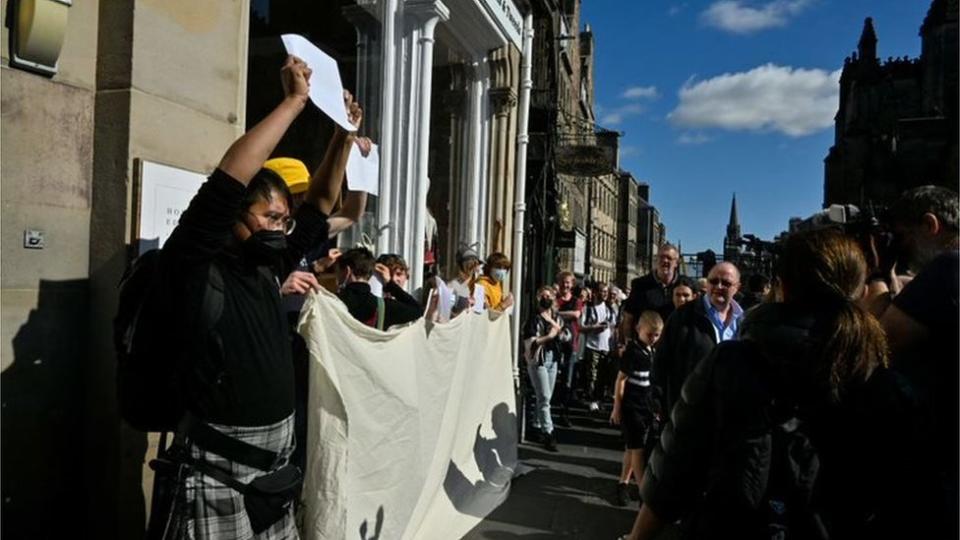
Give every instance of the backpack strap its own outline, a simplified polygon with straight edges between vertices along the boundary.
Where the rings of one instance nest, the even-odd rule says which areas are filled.
[[[202,329],[206,332],[212,331],[219,321],[222,315],[224,307],[225,287],[223,276],[219,268],[214,262],[209,265],[207,282],[204,292],[201,307],[201,319]]]
[[[385,316],[385,300],[381,297],[377,297],[377,321],[376,328],[381,331],[384,330]]]

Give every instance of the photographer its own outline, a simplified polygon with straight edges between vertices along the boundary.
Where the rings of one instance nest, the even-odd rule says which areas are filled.
[[[892,269],[887,275],[888,283],[875,278],[871,284],[872,296],[868,299],[886,334],[892,357],[891,365],[908,379],[923,407],[921,423],[929,428],[938,485],[930,505],[947,537],[954,538],[960,533],[956,518],[958,483],[958,426],[960,422],[958,415],[958,358],[960,354],[957,337],[960,320],[958,313],[958,282],[960,278],[960,258],[958,254],[958,194],[943,187],[923,186],[905,192],[889,211],[889,223],[893,232],[893,251],[897,256],[897,261],[916,276],[899,290],[902,283],[894,273],[896,266],[888,260],[881,265]]]

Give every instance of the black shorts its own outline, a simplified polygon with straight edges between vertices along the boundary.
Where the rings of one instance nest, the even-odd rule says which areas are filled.
[[[651,437],[656,437],[659,429],[652,413],[648,410],[632,407],[625,404],[622,409],[621,420],[621,430],[627,450],[635,450],[644,449],[647,445]]]

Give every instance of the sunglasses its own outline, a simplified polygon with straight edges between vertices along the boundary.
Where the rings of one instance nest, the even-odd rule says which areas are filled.
[[[734,287],[735,283],[731,281],[725,280],[718,278],[711,278],[707,280],[711,285],[716,286],[722,285],[725,288],[729,288]]]

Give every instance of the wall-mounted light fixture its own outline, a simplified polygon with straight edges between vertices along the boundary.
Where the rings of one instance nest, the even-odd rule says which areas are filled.
[[[57,73],[59,58],[67,27],[68,12],[73,0],[11,0],[7,23],[10,29],[9,49],[10,49],[10,66],[40,73],[49,77]]]

